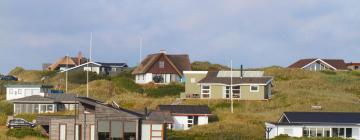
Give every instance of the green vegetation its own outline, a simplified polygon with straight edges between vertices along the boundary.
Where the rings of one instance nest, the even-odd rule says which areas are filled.
[[[218,64],[213,64],[209,62],[206,62],[196,61],[191,64],[191,69],[195,71],[208,71],[206,70],[210,71],[223,70],[227,70],[231,69],[229,67]]]
[[[230,102],[225,100],[184,100],[182,104],[197,104],[208,105],[214,115],[213,120],[210,124],[202,126],[195,126],[189,131],[177,131],[169,132],[169,139],[192,139],[196,140],[209,139],[242,139],[251,140],[264,139],[264,121],[276,121],[284,111],[313,111],[310,106],[317,105],[321,105],[324,111],[360,111],[359,105],[360,89],[360,71],[338,72],[331,72],[327,71],[321,72],[314,72],[295,69],[286,69],[278,67],[263,68],[267,76],[274,76],[272,95],[272,99],[268,101],[235,101],[234,106],[234,113],[230,113]],[[106,80],[94,80],[89,83],[90,87],[90,97],[108,102],[115,101],[122,107],[132,109],[141,110],[145,107],[153,109],[160,104],[172,104],[179,96],[179,92],[183,92],[184,86],[173,84],[161,86],[151,84],[142,86],[135,84],[130,70],[120,75]],[[79,84],[70,81],[69,86],[70,93],[77,93],[80,95],[86,95],[86,84]],[[65,82],[58,82],[65,77],[63,74],[49,74],[49,84],[59,85],[63,88]],[[204,70],[213,69],[212,64],[205,62],[194,62],[192,66],[194,70]],[[33,71],[29,72],[27,70],[16,73],[30,79],[22,78],[25,82],[34,77],[26,74],[39,75],[38,78],[44,75],[42,71]],[[279,140],[283,139],[308,140],[303,138],[288,138],[278,137]],[[227,69],[223,65],[216,68]],[[0,120],[2,116],[0,113]]]
[[[68,78],[69,82],[77,84],[86,84],[87,80],[87,73],[82,71],[78,71],[80,72],[71,72],[68,74]],[[109,77],[101,75],[99,75],[94,72],[89,72],[89,81],[91,81],[103,79],[109,79]]]
[[[9,129],[6,133],[7,136],[18,138],[25,138],[26,136],[30,136],[44,138],[46,137],[40,133],[41,132],[35,129],[29,128],[20,128],[18,129]]]

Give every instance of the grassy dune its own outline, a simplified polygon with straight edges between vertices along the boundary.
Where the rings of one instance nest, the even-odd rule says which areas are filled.
[[[171,139],[194,139],[198,140],[207,139],[244,139],[248,140],[255,139],[264,139],[264,121],[276,121],[284,111],[313,111],[310,106],[317,105],[322,106],[322,111],[338,111],[342,112],[349,111],[360,111],[359,103],[360,89],[360,71],[344,72],[332,72],[328,71],[320,72],[314,72],[273,67],[264,69],[266,75],[274,76],[273,87],[272,93],[273,93],[272,99],[268,101],[235,101],[234,106],[234,113],[230,113],[230,102],[225,100],[185,100],[182,104],[202,104],[209,105],[214,115],[211,119],[211,124],[203,126],[196,126],[189,131],[169,132]],[[165,87],[139,86],[133,83],[133,81],[126,78],[118,78],[107,80],[95,80],[90,83],[90,96],[97,99],[109,102],[114,101],[123,107],[132,109],[141,110],[145,107],[153,109],[160,104],[169,104],[175,101],[179,96],[174,96],[175,91],[171,94],[171,90],[182,90],[175,85],[174,88]],[[86,85],[74,84],[70,83],[70,92],[82,95],[86,95]],[[149,93],[158,93],[166,90],[166,93],[161,93],[161,96],[150,96]],[[51,78],[54,83],[62,76],[56,75]],[[152,92],[147,92],[150,88]]]

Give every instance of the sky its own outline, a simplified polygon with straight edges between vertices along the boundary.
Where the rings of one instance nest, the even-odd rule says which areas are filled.
[[[286,67],[300,58],[322,58],[343,59],[348,62],[360,62],[360,0],[341,1],[337,0],[230,0],[61,0],[57,1],[41,0],[0,0],[0,73],[5,74],[18,65],[27,69],[41,69],[42,63],[50,63],[66,55],[76,56],[79,51],[83,52],[85,56],[89,56],[90,33],[93,32],[93,44],[92,55],[93,61],[108,62],[125,62],[134,67],[139,61],[140,36],[143,40],[142,44],[143,59],[147,54],[159,52],[162,48],[170,54],[189,54],[191,61],[207,61],[228,65],[232,59],[234,67],[242,65],[247,68],[262,67],[276,65]]]

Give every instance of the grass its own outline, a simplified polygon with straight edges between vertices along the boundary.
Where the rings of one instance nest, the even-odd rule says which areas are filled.
[[[264,139],[264,121],[276,121],[284,111],[313,111],[310,106],[317,105],[322,106],[323,111],[342,111],[359,112],[360,82],[360,71],[338,72],[315,72],[293,69],[286,69],[278,67],[265,68],[265,75],[274,76],[273,87],[272,91],[273,95],[272,99],[268,101],[236,101],[234,104],[234,113],[230,113],[230,102],[223,100],[186,100],[181,104],[197,104],[208,105],[214,115],[211,120],[215,120],[207,125],[194,127],[189,131],[174,131],[169,133],[169,138],[174,139],[192,139],[196,140],[209,139],[244,139],[251,140]],[[146,107],[153,109],[160,104],[172,104],[179,96],[178,92],[184,89],[181,85],[173,85],[161,87],[162,86],[148,85],[142,86],[136,85],[129,74],[125,74],[108,80],[97,80],[90,82],[90,97],[108,102],[115,101],[122,107],[137,110],[142,110]],[[69,88],[72,93],[78,93],[81,95],[86,95],[86,85],[82,85],[70,83]],[[63,75],[59,74],[51,77],[51,82],[56,84]],[[304,140],[302,139],[293,139],[296,140]]]
[[[4,126],[0,126],[0,139],[3,140],[48,140],[48,138],[38,137],[30,136],[26,136],[22,138],[17,138],[9,136],[6,135],[7,131],[8,133],[8,128]]]

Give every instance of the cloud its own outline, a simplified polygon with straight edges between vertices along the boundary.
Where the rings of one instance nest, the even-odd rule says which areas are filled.
[[[90,32],[94,33],[94,59],[98,61],[119,62],[124,61],[134,66],[138,61],[139,35],[143,36],[143,48],[144,54],[157,52],[161,49],[165,49],[170,53],[188,53],[192,60],[206,60],[227,65],[231,58],[238,64],[243,64],[248,67],[258,67],[274,65],[286,66],[299,58],[308,57],[342,58],[348,61],[360,61],[358,44],[360,43],[360,10],[357,6],[360,2],[353,0],[346,1],[326,0],[315,1],[311,0],[294,1],[282,0],[269,1],[265,0],[227,0],[219,1],[197,0],[178,0],[174,1],[162,0],[108,0],[50,1],[36,0],[32,1],[10,0],[2,0],[0,6],[0,72],[5,73],[15,66],[23,66],[30,69],[40,69],[42,62],[51,62],[68,53],[75,55],[79,50],[88,55]]]

